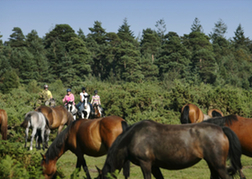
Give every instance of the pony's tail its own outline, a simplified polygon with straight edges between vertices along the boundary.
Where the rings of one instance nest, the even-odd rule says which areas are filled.
[[[189,119],[188,121],[189,117],[189,107],[190,106],[186,105],[181,113],[180,121],[182,125],[183,124],[189,123]]]
[[[2,118],[1,130],[2,140],[7,140],[7,131],[8,127],[7,124],[8,118],[6,113],[6,117]]]
[[[241,171],[242,167],[241,160],[242,151],[240,142],[237,136],[230,128],[226,127],[222,127],[223,132],[224,132],[227,137],[229,141],[229,152],[228,156],[230,160],[231,164],[231,166],[228,170],[229,174],[233,176],[234,175],[237,173],[237,170]]]
[[[27,128],[28,126],[28,122],[31,116],[30,117],[30,113],[26,118],[25,116],[25,119],[21,125],[20,126],[24,128]]]
[[[125,161],[125,162],[123,166],[123,174],[125,178],[128,178],[130,175],[130,160],[129,160]],[[128,125],[126,121],[123,121],[121,122],[123,131],[122,133],[125,132],[128,127]]]

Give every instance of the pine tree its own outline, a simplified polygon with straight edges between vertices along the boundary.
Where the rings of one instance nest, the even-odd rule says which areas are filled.
[[[191,32],[199,32],[203,33],[203,29],[201,24],[200,23],[199,19],[197,18],[195,18],[191,27]]]
[[[160,50],[161,46],[160,41],[160,39],[157,33],[149,28],[145,29],[147,30],[143,30],[143,32],[142,39],[140,43],[141,51],[142,54],[151,57],[153,63],[156,56]]]
[[[118,34],[117,32],[118,37],[124,41],[131,42],[132,44],[135,40],[134,34],[130,29],[130,25],[128,25],[127,19],[126,17],[123,21],[123,23],[118,30]]]
[[[10,45],[12,47],[22,47],[26,46],[25,41],[25,36],[24,36],[22,31],[21,28],[17,27],[14,27],[12,31],[14,32],[10,35],[9,42],[8,40],[7,45]]]
[[[33,70],[37,71],[37,76],[36,81],[45,83],[46,82],[52,81],[52,77],[49,72],[49,67],[50,69],[49,63],[46,56],[46,50],[44,49],[43,40],[40,38],[35,30],[33,30],[26,36],[26,40],[27,48],[32,55],[36,64],[36,69]]]

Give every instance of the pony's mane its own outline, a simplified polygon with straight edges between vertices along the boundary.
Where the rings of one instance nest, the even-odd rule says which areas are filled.
[[[74,125],[76,121],[72,122],[68,125],[66,129],[65,129],[55,138],[53,142],[48,149],[45,155],[46,157],[46,161],[48,164],[49,160],[50,160],[54,159],[60,152],[62,148],[63,147],[64,147],[65,142],[69,134],[70,130],[72,126],[73,125]]]
[[[221,126],[224,126],[226,123],[228,126],[232,125],[233,120],[234,121],[237,121],[238,120],[236,115],[227,115],[229,116],[220,117],[222,116],[218,117],[214,117],[207,120],[202,121],[204,122],[211,123]]]

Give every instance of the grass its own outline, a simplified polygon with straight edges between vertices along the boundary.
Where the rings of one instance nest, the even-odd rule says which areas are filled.
[[[205,161],[203,160],[197,164],[189,168],[181,170],[169,170],[161,169],[162,172],[164,176],[164,178],[183,179],[209,179],[210,177],[210,173],[207,165]],[[65,177],[66,178],[70,178],[70,175],[74,172],[77,159],[77,158],[72,152],[68,151],[58,160],[57,165],[58,169],[64,173]],[[106,158],[106,156],[99,157],[95,158],[96,157],[90,157],[85,155],[84,157],[85,157],[89,170],[91,177],[94,178],[98,176],[98,174],[95,166],[99,167],[100,169],[102,168]],[[242,156],[243,172],[247,178],[252,178],[252,158],[246,157],[247,156]],[[130,175],[130,179],[136,179],[143,178],[142,173],[140,167],[135,165],[131,163]],[[83,178],[86,176],[83,170],[83,168],[79,174],[79,178]],[[118,178],[123,179],[122,171],[121,171]],[[235,178],[239,178],[237,175]]]

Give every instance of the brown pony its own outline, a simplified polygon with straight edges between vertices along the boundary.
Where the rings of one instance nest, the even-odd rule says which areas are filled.
[[[45,106],[41,106],[37,108],[34,110],[43,113],[44,115],[48,120],[49,126],[51,130],[58,129],[58,134],[60,133],[65,125],[69,125],[74,119],[71,113],[69,113],[65,107],[61,106],[51,107]]]
[[[62,132],[58,135],[50,146],[45,155],[42,155],[43,159],[42,158],[43,175],[47,178],[51,178],[55,176],[56,170],[56,163],[59,158],[68,150],[72,151],[77,157],[77,161],[76,166],[80,171],[81,165],[86,173],[87,178],[91,178],[87,167],[86,162],[83,156],[85,154],[91,156],[98,157],[106,154],[108,150],[118,135],[122,133],[127,127],[127,123],[121,117],[115,116],[109,116],[104,118],[94,119],[80,119],[73,122]],[[124,166],[129,168],[129,162]]]
[[[223,116],[223,114],[220,110],[216,109],[211,109],[209,110],[208,111],[208,115],[210,118],[220,116],[218,117]]]
[[[95,103],[93,106],[94,109],[94,113],[93,118],[97,118],[104,117],[101,111],[101,108]]]
[[[209,116],[204,114],[196,105],[190,103],[185,105],[182,108],[181,112],[181,116],[180,120],[182,124],[187,123],[198,123],[203,121],[204,120],[209,118]]]
[[[1,132],[2,138],[3,140],[7,140],[7,129],[8,117],[6,111],[2,109],[0,109],[0,120]]]

